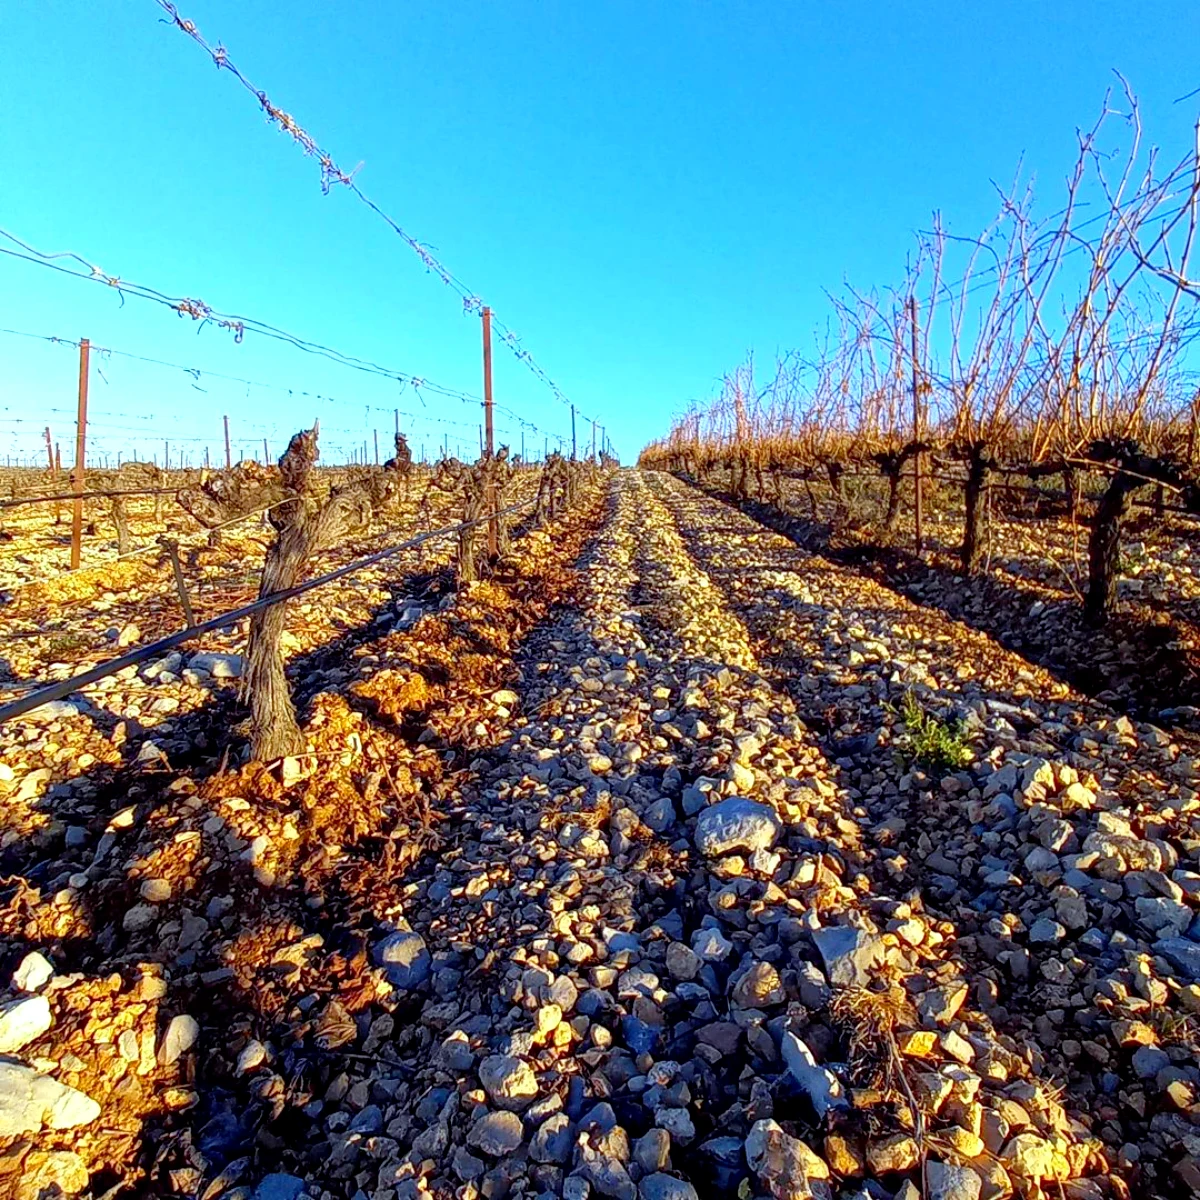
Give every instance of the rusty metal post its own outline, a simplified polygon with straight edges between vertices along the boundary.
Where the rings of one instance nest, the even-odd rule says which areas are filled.
[[[913,432],[914,441],[919,443],[921,438],[921,423],[919,387],[917,300],[914,295],[909,298],[911,318],[911,329]],[[919,450],[914,456],[914,520],[915,548],[917,556],[921,556],[923,549],[923,482],[922,477],[923,455]]]
[[[487,528],[487,547],[489,558],[495,558],[498,554],[498,523],[495,484],[492,474],[494,451],[493,400],[491,326],[492,313],[488,306],[482,309],[483,363],[485,438],[484,452],[488,463],[488,476],[486,502],[489,518]]]
[[[229,420],[228,415],[223,416],[226,465],[226,469],[230,470],[232,466],[231,450],[230,445]]]
[[[174,539],[163,535],[158,538],[159,545],[166,551],[171,563],[178,595],[188,628],[192,627],[196,624],[194,615],[178,555],[178,542]]]
[[[90,353],[90,341],[85,338],[80,341],[78,396],[76,442],[76,463],[72,476],[73,490],[77,498],[73,501],[72,534],[70,558],[70,570],[76,570],[80,567],[81,553],[83,502],[86,442],[87,407]]]

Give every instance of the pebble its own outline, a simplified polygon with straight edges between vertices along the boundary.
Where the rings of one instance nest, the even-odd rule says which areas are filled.
[[[413,990],[425,984],[432,973],[432,958],[423,939],[419,934],[409,931],[397,931],[388,935],[377,944],[374,951],[375,961],[385,969],[389,979],[396,988],[403,990]]]
[[[27,1133],[37,1133],[44,1128],[62,1130],[88,1125],[100,1116],[102,1106],[89,1096],[25,1065],[9,1061],[0,1061],[0,1137],[12,1137]]]
[[[776,812],[768,805],[734,796],[722,800],[704,809],[697,819],[694,837],[697,849],[706,857],[716,857],[736,851],[750,852],[771,847],[779,836],[782,826]]]
[[[201,1028],[195,1018],[187,1014],[182,1014],[174,1017],[167,1027],[159,1049],[159,1061],[164,1065],[169,1066],[175,1063],[198,1042]]]
[[[0,1007],[0,1054],[10,1054],[21,1049],[48,1031],[52,1027],[53,1019],[48,999],[40,994],[4,1002]]]
[[[500,1110],[487,1113],[474,1123],[468,1136],[468,1144],[492,1157],[502,1157],[513,1152],[521,1144],[523,1137],[523,1127],[520,1117],[511,1111]]]

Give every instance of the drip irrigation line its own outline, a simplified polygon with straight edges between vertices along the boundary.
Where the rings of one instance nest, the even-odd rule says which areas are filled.
[[[272,606],[289,600],[433,539],[451,535],[486,523],[496,516],[504,516],[536,503],[532,498],[507,507],[497,513],[420,534],[404,542],[384,549],[298,585],[272,593],[240,608],[217,616],[146,645],[63,680],[43,686],[25,696],[0,706],[0,724],[21,716],[44,704],[63,699],[81,688],[130,667],[136,666],[165,652]]]

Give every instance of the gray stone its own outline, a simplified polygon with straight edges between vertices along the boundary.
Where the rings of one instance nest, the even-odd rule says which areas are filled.
[[[614,1151],[614,1140],[611,1134],[603,1138],[599,1146],[593,1146],[588,1140],[581,1140],[579,1148],[579,1166],[594,1190],[601,1195],[617,1200],[636,1200],[637,1191],[624,1162]],[[624,1131],[618,1129],[620,1137],[624,1139]]]
[[[1055,944],[1063,939],[1067,935],[1064,927],[1051,919],[1043,917],[1034,921],[1029,931],[1029,943],[1036,945]]]
[[[19,1050],[42,1035],[51,1027],[52,1019],[49,1002],[45,996],[38,995],[23,997],[0,1005],[0,1053],[7,1054]]]
[[[929,1161],[926,1165],[926,1174],[928,1185],[928,1200],[979,1200],[982,1188],[982,1180],[978,1173],[968,1167]]]
[[[432,966],[432,958],[422,937],[413,931],[398,931],[390,934],[377,944],[374,950],[376,964],[384,968],[390,982],[398,989],[407,990],[418,988],[428,980]]]
[[[0,1137],[12,1137],[27,1133],[38,1133],[42,1128],[65,1129],[87,1125],[100,1115],[101,1107],[96,1101],[82,1092],[67,1086],[20,1063],[0,1060]]]
[[[573,1130],[571,1121],[565,1114],[557,1113],[546,1119],[539,1127],[531,1140],[529,1156],[538,1162],[562,1164],[568,1162],[573,1144]]]
[[[502,1157],[513,1152],[521,1143],[523,1136],[523,1127],[520,1117],[509,1111],[502,1110],[489,1112],[474,1123],[468,1135],[468,1144],[493,1157]]]
[[[676,820],[673,801],[668,797],[661,797],[645,809],[643,816],[644,823],[653,831],[661,833],[669,829],[674,825]]]
[[[805,1200],[809,1197],[825,1199],[832,1193],[825,1182],[830,1176],[829,1167],[822,1158],[803,1142],[785,1133],[774,1119],[764,1119],[755,1123],[745,1141],[744,1147],[747,1163],[773,1196],[785,1196],[792,1200]]]
[[[1155,953],[1161,955],[1186,979],[1191,982],[1200,982],[1200,944],[1185,937],[1170,937],[1161,939],[1153,943]]]
[[[293,1175],[282,1173],[271,1173],[263,1178],[254,1192],[254,1200],[298,1200],[304,1193],[305,1186],[304,1181]]]
[[[138,904],[127,910],[123,917],[122,924],[126,931],[132,933],[143,932],[157,923],[160,915],[158,911],[152,904]]]
[[[1135,900],[1135,907],[1139,922],[1157,936],[1167,937],[1181,935],[1190,923],[1192,916],[1192,911],[1187,905],[1173,899],[1158,896],[1154,897],[1140,897]]]
[[[633,1148],[634,1159],[645,1173],[660,1172],[669,1166],[671,1141],[670,1134],[663,1128],[655,1128],[650,1130],[636,1141]]]
[[[693,933],[692,942],[692,948],[697,955],[706,962],[719,962],[724,960],[732,950],[732,943],[724,937],[720,930],[714,927],[706,926],[698,929]]]
[[[694,837],[696,848],[707,857],[715,857],[737,851],[753,852],[762,849],[769,849],[780,835],[782,825],[774,809],[767,805],[734,796],[725,799],[704,809],[698,817]]]
[[[241,655],[210,652],[200,652],[193,655],[188,664],[190,670],[208,675],[214,678],[225,679],[239,678],[243,671],[243,659]]]
[[[477,1158],[468,1151],[465,1146],[457,1146],[452,1159],[452,1168],[459,1179],[464,1182],[468,1182],[484,1174],[487,1165],[481,1159]]]
[[[513,1055],[490,1055],[482,1060],[479,1070],[480,1079],[490,1099],[499,1107],[515,1111],[527,1108],[538,1095],[538,1087],[536,1076],[529,1064],[522,1059]]]
[[[474,1064],[475,1056],[471,1049],[467,1035],[460,1029],[449,1034],[440,1045],[436,1056],[438,1064],[445,1070],[453,1072],[464,1072],[470,1070]]]
[[[808,1098],[815,1111],[818,1121],[822,1120],[831,1109],[849,1109],[849,1104],[841,1084],[833,1073],[818,1064],[807,1045],[790,1030],[785,1030],[782,1039],[782,1054],[789,1072]]]
[[[168,1026],[159,1049],[158,1056],[162,1065],[170,1065],[178,1061],[181,1056],[195,1044],[199,1037],[200,1029],[198,1022],[191,1015],[183,1014],[173,1018]]]
[[[665,959],[668,972],[674,980],[687,981],[694,979],[701,966],[701,958],[683,942],[673,942],[668,945]]]
[[[1024,863],[1027,869],[1033,873],[1055,870],[1059,865],[1057,855],[1049,850],[1042,847],[1035,847],[1025,856]]]
[[[655,1113],[655,1125],[667,1131],[673,1140],[683,1145],[689,1144],[695,1137],[696,1133],[695,1126],[686,1108],[679,1108],[659,1107]]]
[[[783,1003],[787,998],[778,970],[773,964],[766,962],[755,962],[737,981],[733,988],[732,997],[735,1004],[742,1008],[763,1008]]]
[[[816,930],[812,935],[825,967],[826,975],[834,986],[864,986],[870,982],[872,972],[884,959],[884,948],[880,940],[850,926],[838,926]]]
[[[1132,1056],[1132,1065],[1135,1073],[1139,1079],[1146,1080],[1153,1079],[1160,1070],[1170,1066],[1170,1059],[1166,1052],[1157,1046],[1149,1045],[1139,1046]]]
[[[39,991],[54,976],[54,968],[51,962],[38,951],[32,951],[24,956],[13,975],[12,980],[13,986],[18,990],[31,993]]]
[[[691,1183],[663,1173],[654,1173],[643,1178],[638,1185],[639,1200],[698,1200],[698,1193]]]

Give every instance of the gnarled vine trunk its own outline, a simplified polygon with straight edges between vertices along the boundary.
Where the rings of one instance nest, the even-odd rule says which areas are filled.
[[[1089,585],[1084,605],[1084,619],[1091,626],[1102,626],[1115,607],[1119,577],[1119,559],[1122,525],[1130,510],[1133,496],[1144,481],[1119,471],[1111,479],[1098,505],[1089,542]]]
[[[985,519],[988,483],[995,463],[982,444],[970,447],[967,457],[967,478],[965,488],[965,516],[963,540],[960,555],[962,568],[966,574],[977,574],[982,562],[986,528]]]
[[[266,553],[258,596],[262,599],[299,584],[313,555],[339,544],[355,532],[369,526],[373,513],[393,498],[401,485],[397,458],[322,496],[311,475],[318,457],[318,428],[294,434],[275,472],[249,463],[211,478],[179,495],[180,503],[209,529],[271,503],[269,520],[277,534]],[[243,690],[249,693],[251,712],[251,748],[254,759],[267,762],[303,753],[306,747],[287,685],[281,641],[286,626],[288,601],[279,601],[251,615]]]
[[[129,553],[132,547],[126,500],[125,496],[112,496],[110,500],[111,513],[117,537],[118,554],[123,556]]]

